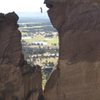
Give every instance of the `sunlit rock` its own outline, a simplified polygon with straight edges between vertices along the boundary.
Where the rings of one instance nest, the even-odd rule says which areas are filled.
[[[58,66],[57,71],[55,71],[48,81],[46,87],[45,92],[45,96],[46,100],[99,100],[100,98],[100,77],[100,49],[100,6],[96,1],[90,0],[45,0],[45,2],[48,8],[49,8],[48,13],[48,14],[53,25],[58,31],[59,32],[60,50],[60,54]],[[59,73],[58,77],[57,75],[58,71]],[[52,81],[56,83],[52,84]],[[55,79],[52,77],[56,77]]]

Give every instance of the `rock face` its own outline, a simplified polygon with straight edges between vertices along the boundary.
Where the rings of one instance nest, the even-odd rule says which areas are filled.
[[[38,96],[41,92],[41,81],[42,83],[41,76],[41,71],[39,67],[37,66],[32,67],[26,63],[25,63],[23,54],[22,53],[21,38],[21,34],[19,30],[18,31],[18,26],[17,22],[19,18],[18,17],[14,12],[13,12],[5,15],[1,13],[0,14],[0,100],[37,100],[38,98]]]
[[[48,14],[53,25],[58,31],[59,33],[60,49],[60,53],[59,62],[57,68],[57,69],[51,76],[47,83],[45,90],[45,99],[48,100],[100,100],[100,6],[96,1],[92,0],[45,0],[45,2],[48,8],[49,8],[48,13]]]

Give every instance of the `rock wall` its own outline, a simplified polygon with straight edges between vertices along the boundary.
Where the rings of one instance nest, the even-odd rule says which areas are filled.
[[[48,14],[53,25],[58,31],[59,33],[59,38],[60,44],[59,42],[60,48],[60,53],[59,62],[57,68],[53,73],[47,83],[46,86],[44,93],[45,97],[46,100],[100,100],[100,6],[96,1],[92,0],[45,0],[46,5],[49,9]]]
[[[42,93],[41,87],[42,83],[41,83],[42,81],[41,70],[38,66],[34,66],[32,67],[25,62],[27,61],[24,61],[24,57],[22,53],[21,38],[21,34],[19,30],[18,31],[18,26],[17,22],[19,18],[18,17],[13,11],[12,13],[4,14],[0,13],[0,100],[38,100],[38,96]]]

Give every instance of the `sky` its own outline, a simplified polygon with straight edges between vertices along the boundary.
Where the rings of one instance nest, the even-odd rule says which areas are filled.
[[[0,0],[0,13],[6,13],[14,11],[17,13],[21,14],[22,13],[40,13],[40,7],[42,7],[43,11],[43,13],[46,13],[47,9],[44,3],[44,0]]]

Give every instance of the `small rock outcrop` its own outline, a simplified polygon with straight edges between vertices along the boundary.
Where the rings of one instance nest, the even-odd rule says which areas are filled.
[[[21,34],[19,30],[18,31],[18,26],[17,22],[19,18],[18,17],[14,12],[6,14],[0,13],[0,100],[37,100],[39,95],[40,95],[42,91],[41,87],[42,83],[41,83],[42,81],[41,70],[38,66],[34,66],[32,67],[25,62],[27,61],[24,61],[24,57],[22,53],[21,38]]]
[[[95,1],[97,0],[45,0],[46,5],[49,9],[48,14],[53,25],[58,31],[59,33],[59,38],[60,52],[59,62],[57,66],[57,70],[52,74],[46,85],[45,92],[45,99],[48,100],[100,100],[100,5]]]

